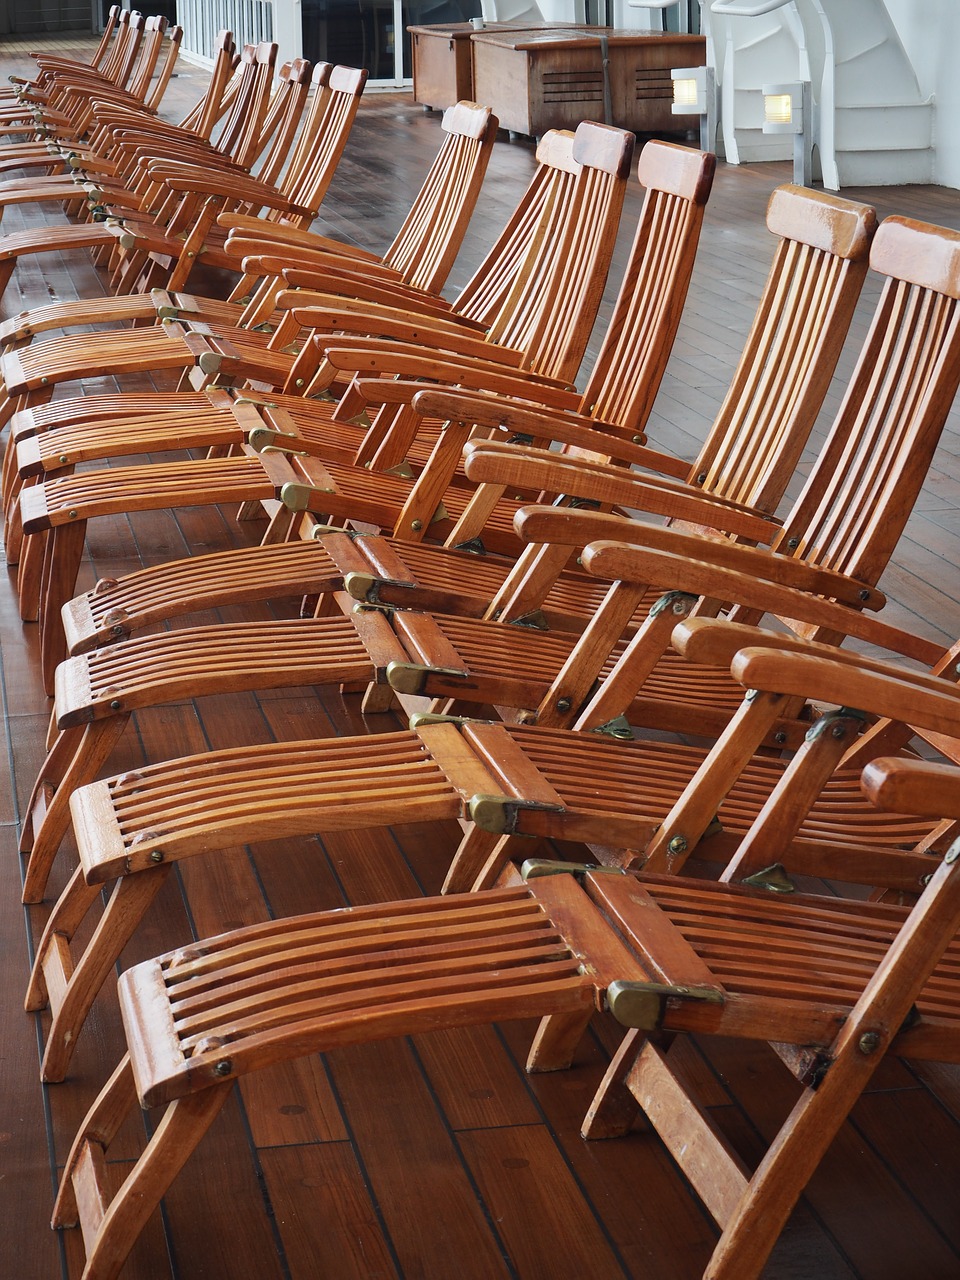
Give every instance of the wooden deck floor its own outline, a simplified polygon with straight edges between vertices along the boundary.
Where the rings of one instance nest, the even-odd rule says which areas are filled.
[[[700,1275],[715,1229],[652,1134],[587,1146],[578,1136],[579,1123],[610,1050],[611,1030],[599,1024],[569,1073],[529,1078],[521,1070],[531,1028],[523,1026],[453,1033],[349,1051],[273,1070],[244,1082],[146,1232],[125,1274],[137,1280],[289,1277],[562,1280],[687,1280]],[[47,1228],[57,1172],[80,1117],[122,1050],[113,993],[100,997],[67,1082],[44,1089],[38,1084],[40,1022],[20,1007],[31,950],[46,913],[19,906],[18,823],[41,756],[49,708],[38,683],[35,633],[17,617],[12,572],[0,581],[0,694],[6,732],[6,768],[0,768],[0,1061],[0,1275],[30,1280],[80,1276],[78,1241]],[[772,1280],[940,1280],[960,1276],[960,1072],[887,1062],[842,1132],[795,1214],[768,1271]],[[186,939],[272,916],[437,890],[457,832],[423,825],[241,849],[201,867],[185,862],[123,960],[128,964]],[[690,457],[720,401],[769,261],[770,243],[761,223],[769,191],[788,176],[785,166],[720,167],[691,296],[650,433],[657,444]],[[380,731],[395,724],[389,715],[363,720],[354,699],[307,689],[178,705],[137,717],[109,770],[241,741]],[[437,122],[402,95],[369,96],[321,220],[325,230],[377,249],[386,246],[437,144]],[[960,418],[955,412],[906,535],[881,585],[891,596],[890,616],[945,642],[960,634]],[[794,1085],[770,1051],[684,1043],[683,1061],[709,1094],[717,1123],[753,1158],[791,1102]],[[91,527],[81,586],[145,563],[257,540],[261,527],[214,510],[173,511],[135,522],[98,520]],[[532,147],[497,145],[478,217],[451,286],[463,283],[533,168]],[[103,284],[80,255],[22,266],[0,305],[3,315],[57,297],[91,295]],[[844,193],[874,202],[882,216],[895,211],[960,228],[960,194],[949,189],[892,187]],[[640,201],[634,182],[626,210],[618,262],[623,261]],[[201,76],[185,68],[173,91],[184,100],[199,91]],[[854,347],[876,294],[869,284],[848,346]],[[9,212],[2,231],[57,214]],[[17,69],[15,46],[0,52],[0,74]],[[131,1132],[123,1156],[132,1157],[144,1138]],[[837,405],[846,364],[834,386],[828,411]],[[61,885],[70,863],[63,855],[55,881]]]

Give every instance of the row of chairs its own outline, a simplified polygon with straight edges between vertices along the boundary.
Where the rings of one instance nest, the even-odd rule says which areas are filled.
[[[614,227],[625,174],[624,140],[586,130],[568,160],[549,139],[550,186],[525,215],[504,304],[479,323],[397,284],[406,315],[325,266],[321,284],[280,241],[242,268],[289,287],[273,299],[309,337],[291,365],[215,332],[197,367],[253,386],[209,389],[204,400],[248,440],[241,455],[151,471],[146,501],[129,478],[79,472],[69,499],[47,478],[18,494],[25,543],[43,540],[43,622],[52,629],[75,572],[77,542],[49,535],[108,510],[138,510],[178,502],[195,474],[199,500],[268,501],[278,512],[267,547],[109,583],[65,609],[75,656],[57,669],[57,736],[34,799],[28,884],[38,896],[71,810],[82,865],[52,914],[31,984],[30,1005],[55,1004],[44,1071],[62,1076],[85,1013],[116,956],[175,863],[244,840],[459,816],[468,827],[443,897],[273,922],[174,952],[124,974],[120,992],[130,1051],[82,1126],[60,1191],[55,1222],[83,1221],[90,1275],[115,1275],[139,1230],[242,1074],[288,1056],[435,1027],[542,1015],[530,1066],[564,1066],[598,1002],[630,1028],[584,1124],[589,1137],[622,1133],[638,1103],[654,1121],[724,1232],[709,1275],[757,1275],[812,1168],[886,1050],[953,1056],[952,938],[958,923],[952,856],[940,858],[958,812],[949,774],[901,752],[917,732],[955,759],[957,695],[945,679],[957,659],[863,614],[884,604],[876,584],[912,506],[960,380],[956,318],[957,235],[839,201],[789,189],[774,193],[768,219],[781,244],[743,358],[702,456],[692,467],[646,448],[642,431],[677,328],[713,160],[654,143],[640,160],[648,196],[609,338],[582,398],[570,390],[571,328],[589,326],[594,277],[575,256],[600,198]],[[426,694],[436,705],[404,733],[221,751],[78,787],[101,768],[132,709],[164,697],[318,679],[375,684],[365,706]],[[807,1087],[795,1111],[753,1178],[690,1107],[665,1050],[674,1031],[693,1031],[776,1041]],[[323,598],[315,616],[284,626],[130,635],[163,612],[150,592],[177,582],[181,601],[261,599],[282,590]],[[869,259],[887,280],[834,427],[791,514],[775,516],[836,364]],[[112,1203],[102,1188],[108,1146],[135,1101],[168,1107],[149,1147]],[[937,868],[917,908],[768,892],[796,872],[836,876],[914,896]],[[544,864],[515,868],[531,837],[590,845],[608,871]],[[139,449],[148,431],[205,403],[187,396],[113,419]],[[89,948],[75,961],[69,943],[103,883],[116,879],[113,898]],[[932,665],[929,677],[835,648],[847,634]],[[710,751],[662,744],[642,732],[653,725],[717,737]],[[675,874],[692,851],[728,865],[718,885]],[[63,525],[39,523],[37,493],[65,510]],[[794,620],[785,635],[755,630],[763,612]],[[674,528],[637,525],[621,509],[665,514]],[[372,521],[392,537],[352,538],[350,520]],[[341,392],[335,412],[305,394]],[[561,500],[520,509],[515,493]],[[812,699],[845,709],[813,718]]]

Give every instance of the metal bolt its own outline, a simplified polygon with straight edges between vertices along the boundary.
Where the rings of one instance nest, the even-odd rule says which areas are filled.
[[[866,1032],[858,1039],[858,1048],[861,1053],[868,1056],[874,1053],[880,1047],[881,1039],[880,1035],[876,1032]]]
[[[72,509],[68,511],[68,516],[70,519],[74,519],[78,517],[78,512],[76,509]]]
[[[641,445],[644,443],[644,437],[638,434],[631,437],[634,444]]]
[[[868,601],[870,599],[871,593],[869,590],[864,588],[860,590],[859,595],[859,599],[864,602]]]
[[[61,454],[59,457],[59,462],[64,465],[68,463],[69,459],[67,454]]]
[[[232,1062],[228,1060],[221,1060],[214,1064],[213,1071],[216,1076],[224,1076],[229,1075],[232,1069]]]
[[[787,545],[790,550],[796,550],[799,545],[799,538],[794,537],[787,540]]]
[[[572,699],[565,697],[557,700],[556,707],[556,711],[563,712],[569,711],[572,705]]]
[[[156,849],[150,852],[149,858],[152,863],[161,863],[164,858],[164,852],[160,849]]]
[[[678,854],[685,852],[688,847],[687,839],[681,835],[676,835],[669,840],[668,847],[669,853]]]
[[[846,729],[844,725],[838,723],[833,725],[831,729],[831,733],[834,738],[840,740],[846,736]]]
[[[697,474],[696,481],[698,484],[703,485],[706,481],[707,477],[707,473],[702,472]]]
[[[111,710],[115,711],[119,711],[122,706],[122,702],[118,699],[113,699],[109,705]]]
[[[421,519],[416,519],[411,522],[411,529],[414,531],[420,531],[423,527]]]
[[[774,741],[779,745],[784,744],[787,740],[787,734],[782,731],[778,731],[774,736]]]

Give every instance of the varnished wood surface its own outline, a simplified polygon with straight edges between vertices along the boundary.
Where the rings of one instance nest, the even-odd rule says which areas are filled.
[[[579,1125],[613,1042],[609,1027],[599,1024],[569,1073],[528,1078],[521,1072],[531,1028],[520,1026],[441,1034],[294,1064],[246,1081],[176,1184],[164,1214],[146,1232],[126,1273],[134,1280],[206,1277],[511,1277],[688,1278],[699,1276],[714,1237],[713,1227],[657,1141],[646,1134],[589,1146],[578,1137]],[[122,1038],[113,997],[98,1000],[67,1083],[40,1089],[37,1028],[21,1008],[29,952],[46,912],[20,907],[16,828],[43,751],[48,705],[39,684],[35,629],[19,623],[11,576],[0,584],[0,654],[8,768],[0,770],[0,944],[3,954],[0,1274],[31,1280],[80,1276],[79,1243],[47,1228],[57,1167],[89,1102],[119,1057]],[[772,1280],[946,1278],[960,1276],[960,1217],[954,1192],[960,1167],[960,1074],[953,1068],[886,1063],[811,1184],[768,1270]],[[169,882],[124,963],[147,957],[187,938],[278,915],[438,890],[457,832],[426,825],[238,850],[198,874],[188,861]],[[720,167],[679,339],[650,424],[653,444],[692,458],[725,388],[773,250],[762,217],[771,187],[790,176],[786,165]],[[381,253],[394,233],[437,146],[436,119],[399,94],[368,96],[321,219],[324,230]],[[357,699],[306,690],[213,698],[141,714],[111,761],[111,773],[137,763],[239,742],[389,729],[392,716],[360,717]],[[890,598],[888,617],[944,644],[960,635],[960,416],[955,409],[908,529],[880,585]],[[751,1159],[793,1099],[794,1085],[770,1050],[680,1045],[680,1065],[710,1091],[717,1123]],[[256,541],[262,527],[207,508],[98,522],[84,559],[82,585],[169,556]],[[477,216],[449,285],[452,296],[470,275],[533,169],[531,146],[497,145]],[[2,312],[100,290],[102,281],[80,254],[25,264],[9,287]],[[888,188],[843,194],[873,201],[878,208],[960,228],[960,194],[945,188]],[[171,92],[171,116],[199,94],[202,74],[183,64]],[[848,347],[855,352],[877,294],[869,280]],[[624,263],[640,195],[632,180],[618,258]],[[0,233],[58,214],[49,210],[10,210]],[[851,362],[845,356],[820,421],[832,418]],[[26,66],[9,45],[0,51],[0,77]],[[131,1131],[123,1149],[132,1156],[143,1136]],[[55,871],[58,888],[72,864],[63,856]],[[87,391],[116,389],[104,378],[86,383]],[[149,389],[149,380],[129,377],[127,389]]]

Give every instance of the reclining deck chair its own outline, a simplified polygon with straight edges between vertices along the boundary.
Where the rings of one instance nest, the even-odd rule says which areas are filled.
[[[535,836],[609,844],[641,856],[657,828],[672,832],[669,810],[704,760],[703,750],[605,738],[551,727],[572,722],[579,731],[597,729],[625,713],[659,657],[660,646],[651,644],[679,615],[657,609],[618,657],[608,679],[582,710],[607,652],[644,594],[646,560],[639,567],[609,607],[616,627],[600,647],[605,618],[597,622],[543,692],[536,725],[448,723],[384,737],[246,748],[157,765],[76,791],[71,800],[82,865],[52,915],[38,965],[53,964],[55,977],[47,984],[59,1000],[45,1069],[60,1074],[88,1005],[175,860],[233,844],[241,824],[261,838],[403,821],[417,800],[441,807],[440,816],[474,820],[448,876],[448,889],[489,884],[505,866],[521,836]],[[846,425],[829,438],[820,461],[833,486],[812,478],[796,508],[805,513],[814,493],[823,518],[805,530],[789,521],[781,540],[840,552],[839,567],[761,552],[752,554],[767,566],[757,577],[797,584],[782,612],[833,632],[900,644],[910,656],[935,662],[944,655],[858,615],[863,604],[883,600],[869,589],[892,550],[911,504],[889,481],[918,488],[942,425],[960,378],[960,340],[955,299],[939,293],[953,278],[956,233],[892,220],[878,233],[873,250],[879,263],[905,258],[914,277],[926,278],[920,244],[926,239],[934,284],[888,287],[838,420]],[[684,827],[681,852],[692,847],[718,808],[735,844],[783,770],[781,762],[756,755],[786,707],[783,699],[748,712],[751,737],[738,718],[730,729],[741,767],[751,761],[753,774],[722,806],[720,792],[695,836]],[[345,655],[370,664],[399,648],[384,619],[375,613],[356,625],[362,648],[344,627],[330,626],[327,656],[342,662],[341,679],[357,678]],[[106,669],[131,701],[154,693],[148,644],[134,642]],[[68,943],[104,881],[121,876],[94,943],[74,971]],[[682,677],[662,681],[654,699],[684,701],[683,728],[698,732],[704,681],[682,697]],[[827,792],[804,837],[815,858],[839,799],[850,790],[849,776]],[[76,682],[88,696],[77,721],[125,710],[116,686],[91,699],[82,679],[98,665],[92,661]],[[471,692],[478,701],[497,700],[489,689],[449,671],[437,671],[438,693]],[[509,672],[496,686],[502,696],[531,689],[513,652]],[[42,884],[56,845],[39,842],[27,884]],[[168,695],[183,694],[180,664],[164,670],[165,637],[155,647]],[[627,531],[627,522],[584,513],[546,512],[546,519],[596,521]],[[123,722],[90,729],[89,741],[111,747]],[[274,662],[280,680],[301,660],[293,626],[285,632],[294,663]],[[888,844],[922,840],[930,833],[891,825]],[[229,634],[204,646],[215,661],[227,662]],[[917,865],[907,857],[895,860],[896,874],[915,885]],[[893,293],[903,307],[895,338],[888,327]],[[884,370],[876,362],[877,344],[895,353]],[[741,585],[748,605],[755,608],[757,592],[749,578]],[[847,828],[855,818],[847,800],[840,807]],[[609,779],[607,796],[597,796],[596,778]],[[773,587],[764,584],[760,608],[766,608]],[[410,618],[402,630],[416,636],[418,619]],[[837,460],[846,454],[846,475],[837,478]],[[723,857],[732,852],[726,840],[715,840]],[[93,746],[93,769],[106,758]],[[864,394],[863,378],[874,379],[874,391]],[[311,678],[304,660],[297,682]],[[384,796],[385,772],[396,786]]]
[[[818,1160],[886,1052],[953,1060],[958,1053],[955,933],[960,922],[960,891],[953,857],[942,864],[915,910],[823,898],[784,899],[761,892],[684,880],[585,873],[582,890],[570,875],[533,877],[523,886],[458,898],[416,900],[271,922],[202,941],[130,969],[119,982],[129,1050],[82,1124],[68,1159],[53,1219],[55,1226],[82,1225],[90,1280],[113,1278],[161,1198],[224,1104],[233,1081],[272,1062],[369,1040],[518,1016],[544,1016],[527,1065],[534,1071],[566,1065],[594,1003],[607,1003],[621,1020],[644,1034],[630,1033],[586,1124],[587,1134],[613,1132],[625,1109],[616,1089],[624,1077],[725,1231],[708,1276],[755,1277]],[[802,1098],[753,1179],[700,1115],[657,1104],[673,1076],[658,1047],[663,1035],[690,1032],[733,1035],[797,1046],[795,1057],[812,1066]],[[900,763],[870,771],[873,794],[959,817],[956,786],[922,766],[907,774]],[[138,1103],[167,1108],[149,1144],[114,1197],[106,1189],[105,1163],[120,1124]],[[706,1175],[693,1161],[705,1144],[711,1156]]]
[[[488,349],[506,363],[528,363],[549,378],[569,380],[580,363],[598,305],[612,250],[629,168],[631,136],[605,126],[581,125],[570,149],[570,136],[549,135],[541,145],[545,159],[535,180],[533,205],[510,227],[506,279],[498,271],[493,290],[501,303],[487,330]],[[74,553],[59,546],[65,534],[80,553],[83,529],[76,523],[81,508],[67,500],[69,532],[53,509],[67,493],[64,486],[79,485],[95,502],[85,509],[92,514],[99,508],[98,493],[114,510],[167,508],[185,498],[195,506],[218,501],[272,499],[276,488],[256,453],[249,456],[123,469],[130,485],[120,484],[120,473],[99,472],[48,481],[22,493],[21,512],[30,511],[30,530],[53,526],[51,545],[42,555],[61,583],[45,574],[41,629],[53,665],[46,665],[50,676],[62,650],[59,606],[71,592],[76,573]],[[26,601],[32,601],[36,574],[24,563],[21,569]],[[582,258],[584,228],[592,228],[588,244],[589,261]]]

